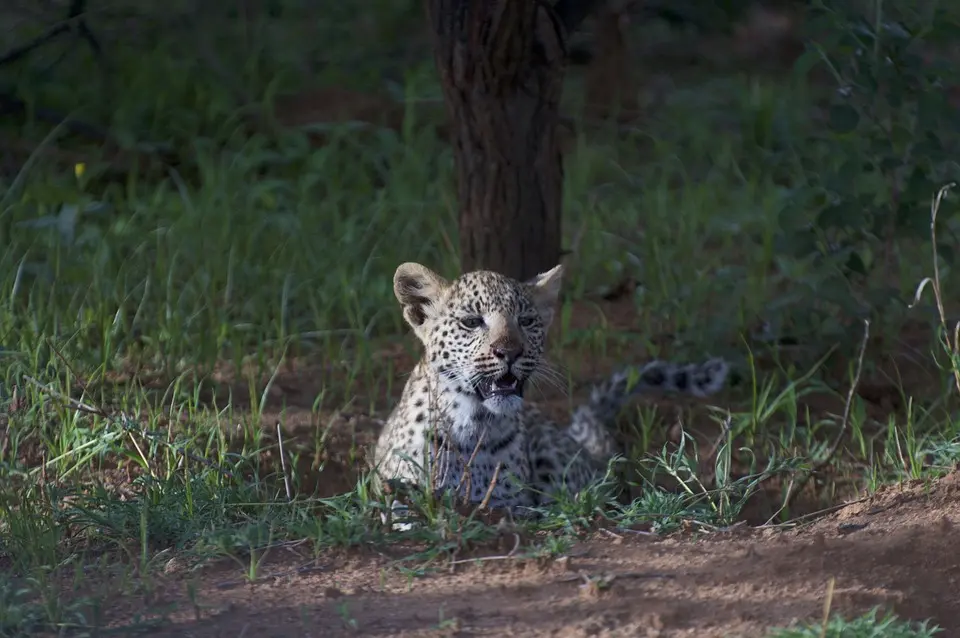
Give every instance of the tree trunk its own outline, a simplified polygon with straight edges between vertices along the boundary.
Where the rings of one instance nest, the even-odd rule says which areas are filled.
[[[545,5],[534,0],[426,0],[434,38],[435,55],[451,125],[458,179],[461,270],[489,269],[523,280],[558,264],[561,250],[562,159],[557,137],[558,113],[564,69],[564,27]]]

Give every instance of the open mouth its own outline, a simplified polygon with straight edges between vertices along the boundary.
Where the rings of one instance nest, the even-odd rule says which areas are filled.
[[[481,399],[484,400],[494,397],[508,397],[513,396],[522,397],[523,393],[523,383],[517,377],[510,373],[508,373],[500,377],[493,379],[482,379],[476,386],[476,390]]]

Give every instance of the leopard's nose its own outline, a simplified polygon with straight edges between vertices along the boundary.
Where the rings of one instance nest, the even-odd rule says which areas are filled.
[[[513,343],[501,343],[492,345],[492,354],[497,358],[504,361],[509,365],[514,363],[523,353],[523,347],[521,344]]]

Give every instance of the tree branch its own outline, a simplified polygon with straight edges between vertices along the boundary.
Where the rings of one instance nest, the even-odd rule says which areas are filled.
[[[86,9],[86,0],[72,0],[66,19],[31,41],[23,45],[15,47],[0,57],[0,66],[13,63],[38,48],[63,34],[76,30],[81,37],[88,42],[95,55],[99,56],[101,52],[101,47],[86,23],[84,16]]]

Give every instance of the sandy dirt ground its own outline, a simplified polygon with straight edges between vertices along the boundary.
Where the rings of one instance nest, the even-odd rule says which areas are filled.
[[[236,562],[210,566],[188,576],[172,566],[154,589],[150,607],[168,610],[165,623],[146,635],[194,637],[385,636],[611,636],[680,637],[763,636],[769,628],[821,617],[829,580],[834,579],[832,612],[855,616],[878,606],[915,621],[931,618],[951,635],[960,635],[960,555],[955,548],[960,520],[960,471],[939,481],[888,487],[869,498],[847,506],[799,530],[743,528],[712,534],[682,533],[666,538],[624,533],[601,533],[573,547],[566,559],[506,559],[503,551],[489,552],[491,560],[438,565],[437,571],[409,578],[390,566],[405,550],[401,548],[331,552],[314,559],[297,547],[281,550],[261,566],[261,578],[253,585],[246,583]],[[132,622],[145,609],[133,604],[114,620]]]

